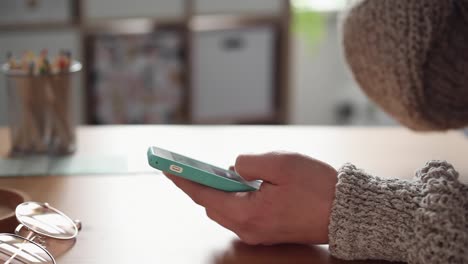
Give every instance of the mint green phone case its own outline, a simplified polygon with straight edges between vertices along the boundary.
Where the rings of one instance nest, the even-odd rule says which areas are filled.
[[[150,147],[147,153],[148,161],[150,166],[157,169],[198,183],[207,186],[220,190],[228,192],[244,192],[255,191],[259,189],[261,182],[257,181],[248,182],[242,179],[239,175],[232,171],[230,171],[207,164],[163,149],[155,147]],[[237,179],[233,179],[215,174],[215,172],[222,174],[226,174],[234,177]]]

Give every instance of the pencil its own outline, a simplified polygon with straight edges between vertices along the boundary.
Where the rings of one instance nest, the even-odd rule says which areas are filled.
[[[40,153],[61,154],[68,154],[74,151],[75,143],[75,132],[71,108],[71,78],[70,74],[71,56],[70,52],[62,50],[51,64],[48,57],[48,51],[44,48],[37,57],[30,51],[24,52],[22,57],[17,63],[11,53],[6,54],[10,71],[15,69],[23,73],[19,75],[9,75],[9,96],[16,101],[11,104],[10,115],[10,124],[12,136],[12,144],[11,153],[26,154]]]

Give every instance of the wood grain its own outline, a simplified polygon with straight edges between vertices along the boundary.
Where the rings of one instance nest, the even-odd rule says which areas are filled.
[[[1,188],[11,187],[21,190],[37,201],[48,202],[71,216],[83,220],[83,229],[74,246],[58,258],[58,263],[202,263],[219,264],[244,263],[348,263],[331,257],[326,246],[281,245],[270,247],[252,247],[239,242],[234,234],[222,228],[207,218],[203,209],[196,205],[175,187],[162,175],[156,171],[150,174],[89,176],[58,176],[1,178],[0,183]],[[468,139],[458,132],[430,134],[416,134],[400,128],[357,128],[245,126],[222,127],[206,126],[111,126],[107,127],[81,127],[78,132],[78,155],[109,153],[127,156],[128,166],[146,166],[146,147],[156,145],[224,167],[232,164],[238,154],[245,152],[260,152],[272,150],[285,150],[301,152],[326,161],[337,167],[348,161],[373,173],[384,176],[408,178],[429,159],[446,159],[454,164],[466,181],[468,166],[464,159],[468,156]],[[0,129],[0,149],[7,144],[5,129]],[[355,263],[383,263],[379,262],[350,262]]]

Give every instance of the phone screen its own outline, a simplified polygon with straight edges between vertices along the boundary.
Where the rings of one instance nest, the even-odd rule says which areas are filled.
[[[198,169],[203,170],[216,175],[234,180],[241,182],[245,181],[239,175],[234,172],[227,170],[222,169],[190,158],[174,153],[161,149],[157,149],[157,154],[164,158],[176,161],[177,162],[191,166]]]

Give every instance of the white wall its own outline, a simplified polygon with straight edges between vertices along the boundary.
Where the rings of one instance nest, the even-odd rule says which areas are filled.
[[[336,125],[337,122],[335,114],[337,105],[343,102],[347,102],[354,106],[356,115],[350,120],[350,124],[355,125],[389,125],[395,123],[388,116],[374,106],[367,98],[359,88],[352,76],[343,57],[340,36],[338,29],[336,15],[330,15],[327,20],[327,26],[324,38],[315,48],[310,47],[300,35],[292,35],[291,66],[291,100],[290,119],[292,124],[307,124]]]

